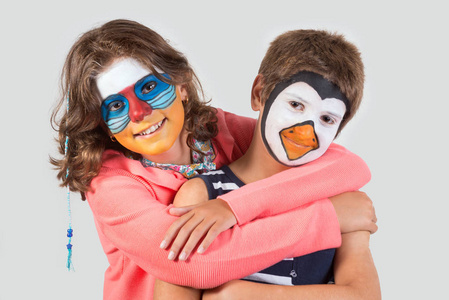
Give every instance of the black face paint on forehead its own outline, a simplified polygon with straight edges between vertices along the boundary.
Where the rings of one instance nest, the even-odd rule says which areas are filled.
[[[346,111],[349,111],[350,103],[346,96],[341,91],[339,87],[319,74],[308,71],[300,71],[287,80],[282,81],[277,84],[271,93],[264,105],[264,109],[261,121],[261,135],[266,148],[272,157],[282,164],[273,152],[267,141],[265,132],[267,115],[274,101],[282,91],[291,85],[297,82],[305,82],[317,91],[322,100],[329,98],[334,98],[343,101],[346,107]]]
[[[343,101],[348,111],[349,105],[349,101],[346,97],[340,90],[338,86],[326,79],[322,76],[316,73],[308,71],[300,71],[289,79],[281,82],[277,84],[271,93],[265,104],[265,107],[269,108],[273,102],[282,91],[289,86],[297,82],[305,82],[317,91],[321,98],[323,100],[327,98],[335,98]]]

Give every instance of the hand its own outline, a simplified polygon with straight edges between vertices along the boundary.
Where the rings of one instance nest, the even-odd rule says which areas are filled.
[[[338,220],[340,224],[341,233],[346,233],[363,230],[375,233],[378,229],[376,224],[377,220],[372,200],[363,192],[356,191],[358,192],[348,192],[340,194],[336,196],[330,197],[332,203],[337,214]]]
[[[168,245],[172,244],[168,258],[173,261],[182,250],[178,260],[186,260],[200,240],[204,237],[204,239],[198,248],[197,253],[204,253],[216,237],[222,232],[234,226],[237,222],[235,216],[227,203],[220,199],[215,199],[210,201],[196,205],[176,208],[171,208],[169,213],[181,217],[172,224],[165,235],[164,240],[161,244],[161,248],[165,249]]]

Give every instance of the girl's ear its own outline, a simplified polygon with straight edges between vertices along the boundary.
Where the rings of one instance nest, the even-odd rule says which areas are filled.
[[[187,86],[184,84],[182,84],[177,86],[178,90],[180,96],[182,101],[185,102],[187,102],[189,97],[188,98]]]
[[[251,106],[254,111],[260,111],[261,107],[263,106],[262,103],[261,96],[262,98],[263,79],[263,75],[259,74],[258,74],[255,79],[253,83],[251,94]]]

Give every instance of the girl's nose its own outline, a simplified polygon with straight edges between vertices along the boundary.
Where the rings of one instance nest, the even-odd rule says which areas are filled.
[[[135,97],[131,97],[132,99],[127,98],[130,106],[129,109],[129,116],[131,121],[134,122],[138,122],[142,121],[145,117],[146,116],[152,113],[152,109],[150,105],[143,101],[138,99]]]

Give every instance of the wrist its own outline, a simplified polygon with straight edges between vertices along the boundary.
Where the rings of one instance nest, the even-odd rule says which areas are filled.
[[[217,201],[220,203],[220,207],[221,206],[234,216],[235,220],[236,220],[236,224],[239,224],[239,221],[237,216],[231,205],[225,200],[221,198],[218,198],[214,200]]]

